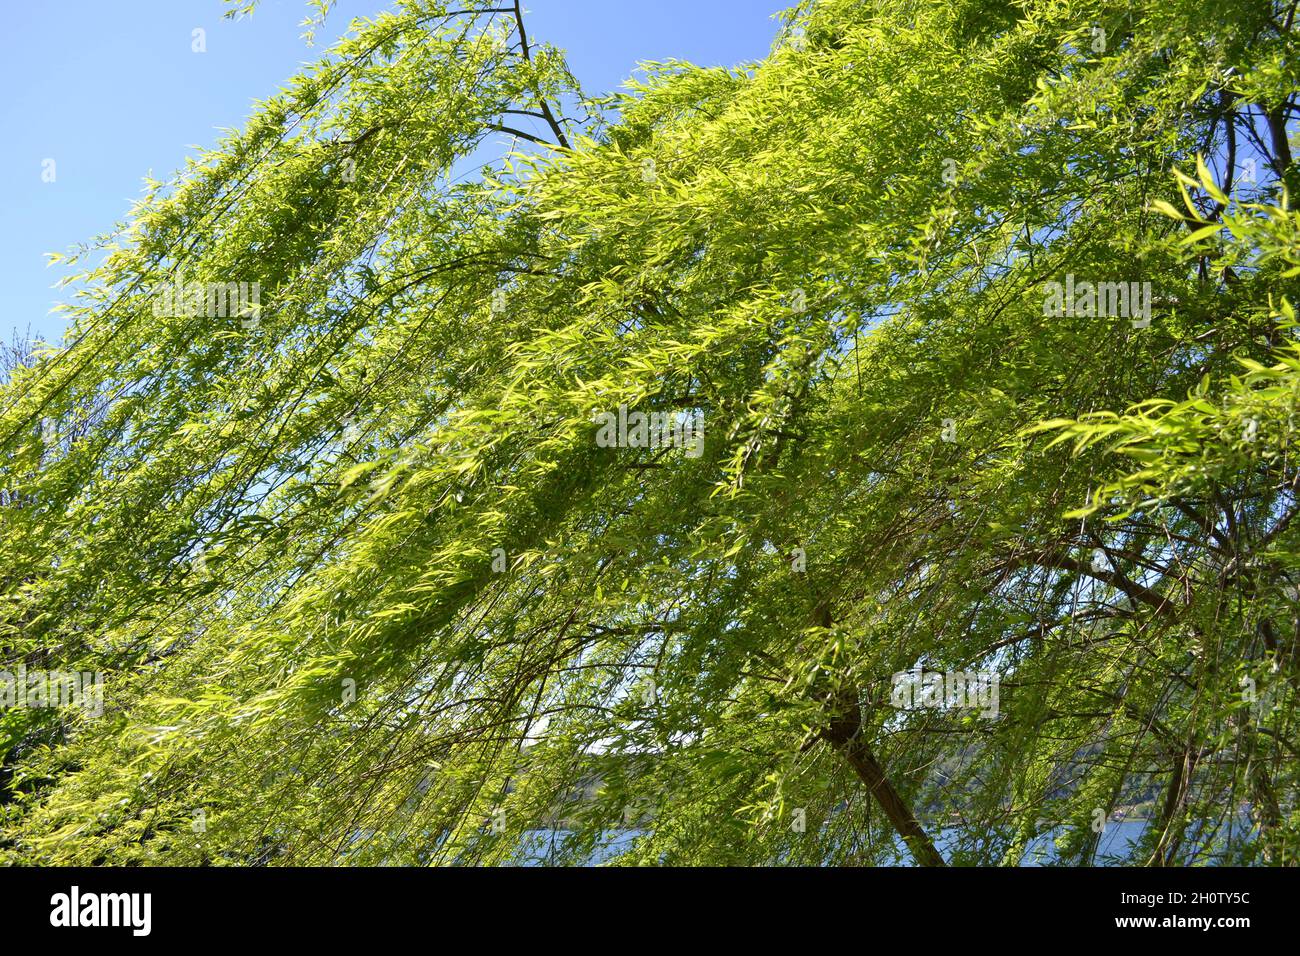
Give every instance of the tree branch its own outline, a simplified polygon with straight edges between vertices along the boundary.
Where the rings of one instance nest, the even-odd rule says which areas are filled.
[[[556,137],[558,143],[565,149],[569,149],[570,145],[561,127],[539,89],[537,89],[538,103],[543,117],[549,125]],[[514,0],[513,12],[515,16],[523,57],[527,62],[532,63],[522,8],[522,0]]]

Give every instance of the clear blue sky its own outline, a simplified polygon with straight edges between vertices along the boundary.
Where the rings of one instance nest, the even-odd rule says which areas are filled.
[[[387,0],[341,0],[311,49],[303,43],[299,23],[309,10],[303,0],[264,0],[252,18],[224,20],[222,0],[40,0],[6,4],[0,42],[0,136],[0,280],[5,293],[0,338],[16,327],[57,342],[65,323],[48,312],[62,291],[49,288],[64,272],[46,266],[45,251],[64,251],[107,230],[123,217],[147,173],[166,180],[196,145],[213,146],[220,128],[240,128],[254,99],[269,96],[304,63],[317,58],[355,16],[370,16],[389,7]],[[681,59],[704,65],[732,65],[766,56],[778,28],[772,14],[794,3],[788,0],[528,0],[530,40],[552,43],[568,52],[571,68],[589,94],[617,89],[643,60]],[[196,26],[206,29],[207,53],[191,52],[191,33]],[[42,182],[42,163],[55,159],[56,181]]]

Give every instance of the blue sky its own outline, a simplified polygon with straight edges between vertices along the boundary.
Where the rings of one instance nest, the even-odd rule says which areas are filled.
[[[48,312],[61,293],[50,287],[63,272],[46,266],[45,252],[64,250],[109,230],[124,216],[146,173],[166,180],[196,145],[213,146],[220,128],[240,128],[254,100],[271,94],[304,63],[316,58],[355,16],[369,16],[388,8],[388,0],[340,0],[312,49],[303,42],[299,23],[308,10],[304,0],[264,0],[253,18],[225,20],[222,0],[43,0],[7,6],[0,46],[0,122],[5,142],[0,151],[0,277],[5,292],[6,314],[0,317],[0,339],[16,328],[55,341],[63,334],[64,320]],[[704,65],[734,65],[767,54],[779,26],[772,16],[794,0],[528,0],[530,40],[550,42],[568,51],[570,67],[590,94],[618,88],[641,61],[677,58]],[[205,29],[207,53],[191,52],[193,29]],[[42,181],[45,160],[54,160],[55,182]]]

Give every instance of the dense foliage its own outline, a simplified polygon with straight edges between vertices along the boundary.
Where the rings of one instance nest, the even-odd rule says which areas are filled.
[[[552,860],[584,860],[615,829],[638,830],[620,864],[1015,863],[1045,833],[1065,863],[1091,864],[1117,808],[1150,819],[1132,863],[1295,862],[1300,849],[1297,437],[1300,217],[1287,204],[1300,182],[1288,142],[1300,80],[1296,3],[1279,0],[815,0],[787,13],[768,59],[735,71],[656,63],[628,92],[593,100],[578,90],[558,50],[534,43],[513,10],[405,0],[367,22],[171,183],[152,183],[126,225],[80,253],[67,340],[0,388],[0,667],[103,673],[104,715],[72,707],[0,709],[0,861],[22,863],[503,863],[553,827]],[[893,707],[893,674],[915,668],[997,673],[998,710]],[[624,406],[702,428],[703,449],[597,442],[599,414]],[[160,289],[174,283],[259,283],[261,302],[241,315],[155,307]],[[1134,283],[1128,313],[1052,296],[1085,283]]]

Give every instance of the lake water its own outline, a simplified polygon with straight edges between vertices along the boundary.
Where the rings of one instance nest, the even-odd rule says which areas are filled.
[[[1100,839],[1095,859],[1098,866],[1130,865],[1134,849],[1149,825],[1148,820],[1126,820],[1109,823]],[[555,861],[555,852],[569,836],[566,830],[534,831],[526,840],[521,850],[520,864],[526,866],[543,866]],[[638,830],[610,830],[605,833],[603,842],[583,864],[589,866],[600,865],[626,852],[644,831]],[[1059,859],[1054,841],[1059,831],[1053,830],[1036,837],[1028,846],[1019,865],[1028,867],[1053,865]],[[961,831],[957,828],[943,828],[935,843],[945,858],[950,858],[961,838]],[[1229,840],[1240,842],[1248,837],[1251,827],[1249,821],[1244,817],[1218,836],[1215,845],[1223,845]],[[900,866],[911,865],[909,854],[900,847]],[[1194,828],[1189,828],[1188,838],[1195,838]]]

